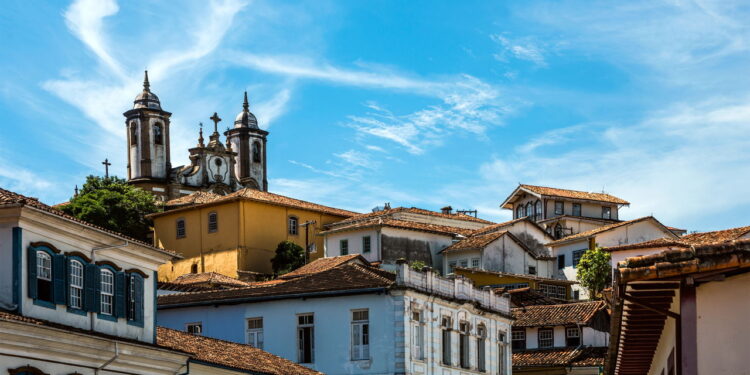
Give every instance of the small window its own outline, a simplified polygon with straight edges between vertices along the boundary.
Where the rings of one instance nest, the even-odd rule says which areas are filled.
[[[457,265],[457,261],[453,260],[455,261],[450,261],[449,264],[448,262],[449,272],[453,272],[454,269]]]
[[[538,200],[535,204],[535,213],[534,220],[542,220],[543,216],[543,209],[542,202]]]
[[[196,335],[202,335],[202,324],[201,322],[198,322],[194,323],[190,323],[186,324],[186,332]]]
[[[101,297],[100,310],[101,314],[106,315],[113,315],[114,299],[114,273],[107,269],[102,269],[100,275],[101,279],[100,284],[100,299]]]
[[[191,265],[191,273],[195,274],[198,273],[198,264],[195,264],[195,263]]]
[[[369,236],[364,236],[362,239],[362,248],[363,248],[362,252],[365,253],[370,253],[371,249],[371,237]]]
[[[52,270],[52,257],[47,252],[41,251],[36,251],[36,275],[37,293],[36,298],[43,301],[53,302]]]
[[[543,284],[539,284],[539,289],[542,294],[548,297],[553,298],[562,299],[566,299],[566,287],[561,285]]]
[[[297,235],[298,233],[298,218],[294,216],[289,216],[288,219],[288,233],[291,235]]]
[[[579,300],[580,298],[580,292],[579,290],[575,290],[573,293],[573,297],[575,300]]]
[[[565,256],[564,254],[560,254],[557,258],[557,266],[558,270],[560,270],[564,269],[565,265]]]
[[[259,349],[263,349],[263,320],[262,316],[257,318],[251,318],[247,319],[246,343],[254,347]]]
[[[579,203],[573,203],[572,208],[572,215],[575,216],[581,216],[581,204]]]
[[[413,358],[419,360],[423,360],[425,351],[424,342],[424,325],[422,321],[422,311],[412,311],[412,320],[413,324],[412,329],[412,354]]]
[[[525,213],[527,217],[532,218],[533,218],[533,206],[531,202],[528,202],[526,205],[526,211]]]
[[[528,266],[528,273],[531,275],[536,275],[537,271],[535,266]]]
[[[210,212],[208,216],[208,231],[209,233],[213,233],[218,231],[218,216],[216,212]]]
[[[130,273],[129,278],[127,292],[127,309],[126,314],[127,320],[140,325],[144,320],[144,281],[141,275],[134,273]]]
[[[582,256],[585,252],[587,250],[577,250],[572,252],[572,263],[574,268],[577,267],[578,263],[579,263]]]
[[[154,143],[158,145],[162,145],[163,143],[163,127],[161,123],[156,123],[153,128],[154,134]]]
[[[183,238],[186,236],[186,232],[185,221],[184,219],[178,219],[176,222],[176,237],[179,238]]]
[[[464,268],[468,268],[468,259],[464,259],[460,260],[460,266]]]
[[[82,309],[83,305],[84,273],[83,264],[79,261],[75,260],[71,260],[69,264],[69,299],[68,303],[71,308],[76,309]]]
[[[578,327],[567,327],[566,330],[566,346],[579,346],[580,344],[580,331]]]
[[[137,130],[137,126],[136,122],[131,122],[130,127],[130,145],[133,146],[137,145],[138,141]]]
[[[261,161],[261,147],[259,142],[254,142],[252,151],[253,157],[253,162],[258,163],[262,162]]]
[[[297,332],[298,350],[298,363],[314,363],[314,318],[312,314],[298,315],[298,328]]]
[[[524,328],[516,329],[515,327],[512,331],[512,350],[526,350],[526,333]]]
[[[602,206],[602,218],[605,219],[611,219],[611,207],[604,206],[603,208]]]
[[[564,203],[561,201],[555,201],[554,204],[555,209],[554,210],[555,215],[563,215],[564,213]]]
[[[516,218],[521,218],[525,216],[523,206],[520,205],[516,207]]]
[[[554,341],[553,330],[550,328],[540,328],[538,331],[538,348],[550,348],[554,346]]]
[[[352,335],[351,358],[353,361],[362,360],[366,360],[370,358],[369,353],[369,314],[368,310],[356,310],[352,312]]]
[[[479,268],[480,266],[480,258],[473,258],[471,261],[471,267],[474,268]]]
[[[344,240],[340,240],[340,254],[343,255],[348,255],[348,240],[346,239],[342,239]]]

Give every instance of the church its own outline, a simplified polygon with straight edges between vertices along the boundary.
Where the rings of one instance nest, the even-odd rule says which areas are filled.
[[[199,191],[210,192],[223,195],[245,188],[268,191],[266,154],[267,138],[268,132],[259,128],[257,119],[250,110],[246,91],[242,109],[235,118],[234,127],[224,132],[225,139],[223,143],[218,129],[221,119],[216,112],[210,119],[213,123],[213,132],[205,144],[202,125],[196,146],[189,149],[190,165],[173,167],[170,158],[170,121],[171,113],[163,110],[159,98],[151,92],[147,70],[144,75],[143,91],[136,96],[132,109],[124,112],[127,135],[127,179],[130,184],[152,193],[163,202]]]

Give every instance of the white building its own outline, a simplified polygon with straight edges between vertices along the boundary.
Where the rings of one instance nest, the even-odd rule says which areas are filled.
[[[439,277],[435,273],[414,271],[406,263],[400,263],[396,274],[366,265],[367,261],[360,256],[351,256],[319,259],[283,279],[257,283],[248,288],[163,295],[159,297],[159,324],[174,329],[199,329],[204,335],[234,342],[247,343],[327,374],[454,374],[474,373],[511,374],[511,358],[508,346],[510,329],[510,309],[508,295],[495,295],[488,289],[477,289],[465,278],[448,279]]]

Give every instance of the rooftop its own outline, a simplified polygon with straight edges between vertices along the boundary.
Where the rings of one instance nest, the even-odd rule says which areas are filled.
[[[233,369],[251,371],[255,373],[275,375],[303,375],[322,374],[309,368],[251,346],[192,334],[162,327],[157,327],[157,342],[159,346],[188,353],[196,360],[203,362]]]
[[[595,235],[616,229],[621,227],[645,221],[652,220],[660,226],[664,227],[666,233],[670,233],[673,239],[678,237],[651,215],[637,219],[619,222],[597,228],[561,238],[561,239],[547,243],[546,246],[550,246],[557,245],[569,242],[588,238]]]
[[[173,284],[189,286],[194,286],[212,288],[228,287],[232,288],[249,286],[251,283],[243,281],[215,272],[207,272],[203,273],[191,273],[182,275],[171,282]]]
[[[500,207],[507,208],[511,208],[509,202],[519,189],[540,196],[555,197],[582,200],[594,201],[618,204],[619,205],[629,205],[629,202],[609,194],[603,193],[586,192],[574,190],[540,186],[520,184],[509,197],[503,203]]]
[[[533,248],[528,246],[515,235],[508,231],[497,231],[476,235],[471,235],[450,245],[441,251],[441,253],[445,253],[457,251],[468,250],[482,249],[502,237],[506,236],[530,254],[537,259],[543,259],[550,258],[551,256],[548,250],[540,245],[540,246]]]
[[[745,238],[750,238],[750,226],[745,226],[723,230],[688,234],[677,238],[665,238],[657,239],[640,243],[610,247],[605,250],[610,251],[617,251],[646,248],[670,247],[675,248],[687,248],[692,246],[696,246],[728,242]]]
[[[526,327],[549,326],[569,325],[573,324],[588,325],[599,311],[605,310],[605,305],[604,301],[588,301],[586,302],[580,302],[551,305],[537,305],[513,308],[512,315],[516,319],[512,326],[517,327]]]
[[[365,258],[358,254],[350,254],[341,256],[320,258],[299,268],[288,273],[284,274],[279,277],[281,279],[290,279],[298,277],[305,276],[329,270],[350,262],[357,262],[360,264],[365,265],[369,264]]]
[[[450,214],[439,212],[413,207],[397,207],[395,208],[389,209],[363,214],[359,214],[333,224],[332,226],[342,225],[357,221],[379,217],[392,216],[401,213],[407,213],[423,215],[442,218],[464,221],[487,224],[495,224],[493,222],[465,214],[453,213]]]
[[[427,232],[448,235],[452,236],[456,234],[467,235],[471,233],[472,229],[450,226],[395,219],[387,217],[370,217],[370,218],[357,221],[348,221],[344,224],[340,222],[329,225],[330,229],[320,232],[320,234],[328,234],[374,227],[389,227],[410,230]]]
[[[512,357],[514,368],[533,367],[550,367],[554,366],[575,367],[599,367],[604,365],[604,359],[607,352],[607,347],[566,347],[564,348],[558,348],[520,351],[514,351]]]
[[[509,221],[493,224],[483,228],[475,230],[472,234],[475,235],[479,235],[502,230],[505,228],[510,227],[518,223],[525,222],[538,228],[544,234],[551,238],[545,229],[541,227],[538,223],[528,217],[521,217],[523,218],[514,219]]]

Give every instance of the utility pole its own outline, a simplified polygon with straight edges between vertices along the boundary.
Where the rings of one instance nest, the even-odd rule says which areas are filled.
[[[304,263],[307,264],[308,262],[309,240],[309,234],[308,227],[311,225],[317,224],[315,220],[309,220],[299,225],[306,227],[305,228],[305,240],[304,259]]]

